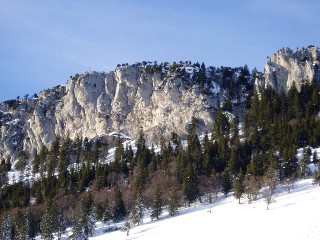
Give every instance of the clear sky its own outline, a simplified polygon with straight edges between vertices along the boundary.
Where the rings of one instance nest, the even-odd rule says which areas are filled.
[[[65,84],[69,76],[89,70],[104,71],[108,72],[114,70],[117,64],[127,63],[131,64],[142,60],[163,62],[184,61],[205,62],[206,66],[242,66],[247,64],[251,70],[256,66],[259,71],[263,71],[266,58],[284,47],[296,48],[312,45],[320,46],[320,23],[319,19],[320,1],[315,0],[188,0],[55,0],[0,0],[0,101],[33,94],[60,84]]]

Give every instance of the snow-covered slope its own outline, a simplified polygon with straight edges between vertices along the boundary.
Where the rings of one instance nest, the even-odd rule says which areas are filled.
[[[261,198],[249,205],[243,198],[240,205],[233,197],[231,193],[228,197],[221,197],[216,202],[211,205],[207,204],[198,204],[186,209],[182,209],[179,214],[174,217],[169,217],[166,213],[158,221],[152,221],[148,218],[144,218],[144,223],[131,229],[128,237],[124,231],[116,231],[107,233],[103,232],[112,225],[97,224],[95,235],[89,239],[95,240],[106,239],[110,240],[127,239],[137,239],[141,240],[150,239],[154,240],[161,239],[244,239],[248,240],[265,239],[288,239],[292,240],[299,239],[319,239],[320,233],[320,222],[318,214],[320,211],[320,187],[312,184],[312,179],[306,179],[295,183],[295,186],[291,193],[286,192],[282,187],[279,187],[275,200],[266,211],[266,202]]]

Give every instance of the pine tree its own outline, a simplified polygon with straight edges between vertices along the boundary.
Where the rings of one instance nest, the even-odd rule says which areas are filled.
[[[143,221],[143,206],[142,199],[140,194],[139,193],[136,199],[135,204],[132,210],[131,215],[132,220],[133,224],[137,224],[139,226]]]
[[[19,210],[15,218],[15,233],[16,239],[22,240],[26,239],[30,239],[28,238],[27,237],[27,231],[26,227],[25,220],[23,213]]]
[[[73,219],[73,230],[72,239],[83,240],[87,240],[88,238],[88,237],[85,233],[84,228],[82,224],[84,216],[83,215],[82,209],[80,205],[77,205],[75,216]]]
[[[190,206],[191,203],[196,200],[196,199],[199,195],[199,187],[198,180],[193,167],[192,163],[188,165],[184,173],[183,180],[183,192],[187,201],[188,205]]]
[[[234,179],[233,184],[234,193],[234,197],[239,200],[239,204],[240,204],[240,200],[245,191],[244,186],[244,176],[242,172],[242,170],[241,169]]]
[[[238,154],[236,150],[232,148],[230,158],[228,164],[228,168],[229,172],[233,175],[237,175],[235,174],[239,171],[240,165],[240,160],[238,158]]]
[[[116,222],[123,220],[126,214],[126,209],[123,200],[122,194],[118,185],[117,184],[113,190],[113,197],[112,212],[113,220]]]
[[[15,235],[14,239],[21,240],[30,240],[35,238],[37,234],[35,219],[29,207],[25,214],[24,214],[19,210],[15,218],[15,224],[14,222],[15,230]]]
[[[45,211],[41,219],[41,226],[40,224],[41,230],[41,237],[44,239],[53,240],[54,238],[53,234],[55,230],[55,226],[57,219],[55,219],[54,212],[52,207],[52,203],[47,203],[45,207]]]
[[[31,211],[30,207],[29,207],[26,212],[25,215],[24,220],[25,218],[25,222],[26,236],[28,236],[24,239],[34,239],[36,237],[37,233],[36,221],[34,216],[32,212]]]
[[[86,239],[93,234],[95,228],[96,218],[94,205],[93,198],[91,192],[89,192],[87,196],[84,196],[78,204],[76,210],[75,218],[73,219],[74,229],[74,233],[75,239]]]
[[[230,126],[227,118],[223,113],[221,108],[219,107],[217,110],[215,120],[213,136],[217,139],[221,137],[222,136],[227,136],[230,130]]]
[[[162,213],[162,209],[163,205],[162,201],[161,196],[160,186],[158,185],[155,191],[153,200],[152,205],[151,216],[151,220],[157,219],[157,221]]]
[[[102,217],[102,221],[105,223],[109,223],[107,222],[111,221],[112,217],[111,209],[110,207],[109,198],[107,198],[105,199],[104,208],[104,212]]]
[[[168,212],[169,210],[169,215],[171,216],[175,216],[178,212],[179,203],[177,193],[177,189],[173,189],[170,195],[169,201]]]
[[[33,162],[32,173],[35,174],[39,172],[40,162],[40,157],[36,152],[35,155]]]
[[[58,210],[57,215],[57,221],[55,226],[55,230],[57,234],[58,239],[61,239],[62,234],[64,234],[66,230],[66,221],[64,217],[63,216],[62,212]]]
[[[12,233],[11,230],[12,227],[11,218],[9,214],[7,214],[2,222],[1,227],[1,239],[4,240],[9,240],[13,239]]]
[[[67,185],[68,169],[67,169],[70,163],[68,155],[69,148],[68,143],[68,139],[61,148],[59,153],[58,170],[59,182],[63,185],[61,186],[66,187]]]
[[[316,166],[319,164],[318,153],[317,155],[317,150],[314,150],[312,161],[315,166]]]
[[[125,153],[124,147],[123,146],[123,142],[121,138],[119,136],[116,141],[115,157],[115,161],[120,162],[124,159]]]
[[[222,192],[223,192],[226,197],[232,188],[232,182],[230,174],[228,170],[226,169],[222,174]]]
[[[298,173],[298,176],[302,178],[303,179],[304,179],[311,174],[310,168],[309,168],[308,164],[308,160],[304,158],[303,159],[302,158],[298,164],[298,170],[297,168]]]
[[[59,240],[63,232],[65,231],[65,221],[63,217],[62,213],[55,201],[48,201],[45,206],[45,210],[44,214],[41,219],[41,223],[40,228],[41,226],[41,234],[42,238],[47,239],[54,239],[54,233],[57,233]]]

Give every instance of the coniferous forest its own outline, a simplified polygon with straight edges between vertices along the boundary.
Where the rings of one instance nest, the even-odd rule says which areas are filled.
[[[31,164],[26,164],[31,154],[22,151],[15,166],[17,170],[30,170],[31,174],[26,179],[16,179],[13,184],[8,183],[8,172],[12,168],[9,160],[2,160],[0,167],[0,191],[1,239],[34,239],[37,234],[46,239],[59,238],[65,231],[67,227],[73,227],[73,239],[86,239],[92,235],[96,221],[109,222],[130,221],[136,225],[142,224],[143,215],[147,210],[153,220],[157,220],[166,209],[172,217],[176,215],[180,208],[187,207],[196,201],[213,203],[220,193],[226,196],[231,192],[240,203],[243,196],[254,202],[261,192],[268,205],[272,202],[272,195],[277,185],[283,183],[289,190],[295,179],[313,176],[316,182],[320,182],[319,172],[312,173],[307,165],[314,163],[319,170],[319,162],[316,152],[312,153],[311,149],[320,146],[320,87],[316,83],[302,86],[300,92],[294,86],[287,92],[276,93],[273,89],[265,89],[260,95],[255,94],[241,119],[226,114],[226,110],[231,111],[232,105],[216,109],[214,127],[211,132],[201,133],[197,129],[198,120],[193,117],[186,143],[174,131],[170,139],[161,139],[158,148],[147,145],[142,127],[134,148],[118,135],[114,140],[115,149],[114,160],[109,162],[104,161],[110,149],[110,143],[97,138],[96,140],[81,139],[57,138],[49,148],[43,147],[35,156]],[[303,159],[298,162],[297,151],[300,147],[304,149]]]

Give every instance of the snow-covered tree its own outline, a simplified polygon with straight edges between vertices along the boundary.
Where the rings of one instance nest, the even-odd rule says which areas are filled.
[[[9,214],[8,213],[2,222],[1,229],[1,239],[4,240],[9,240],[14,239],[11,237],[13,237],[11,233],[12,224],[11,222],[11,218]]]
[[[58,206],[55,202],[48,202],[45,207],[45,211],[43,216],[41,220],[41,234],[42,238],[47,239],[54,239],[54,234],[55,232],[60,240],[62,233],[64,233],[65,229],[65,221],[63,217],[62,213]]]
[[[132,222],[133,224],[137,224],[139,226],[143,221],[143,206],[142,199],[140,194],[139,193],[136,199],[135,204],[132,210],[131,215]]]
[[[35,218],[30,208],[28,208],[25,214],[25,223],[26,233],[28,237],[28,239],[34,239],[36,237],[37,233],[36,227]]]
[[[54,214],[53,207],[52,209],[52,204],[48,203],[47,203],[45,207],[45,210],[43,215],[41,219],[41,226],[40,224],[41,230],[41,237],[44,239],[52,240],[54,239],[53,232],[54,234],[56,220]]]
[[[93,199],[91,192],[89,192],[89,194],[81,199],[81,200],[78,204],[76,209],[76,213],[74,218],[73,221],[74,228],[73,229],[75,239],[88,239],[88,237],[93,235],[94,229],[95,229],[96,217],[95,209]]]

